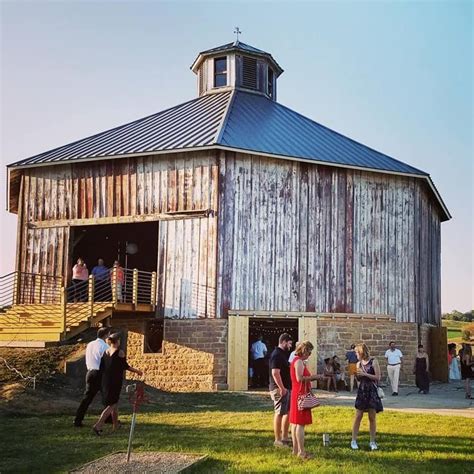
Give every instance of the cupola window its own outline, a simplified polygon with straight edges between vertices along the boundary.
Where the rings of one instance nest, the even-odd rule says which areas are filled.
[[[274,75],[273,70],[269,67],[268,66],[267,77],[267,92],[269,96],[269,97],[273,98],[273,93],[274,91],[273,87],[274,79]]]
[[[227,57],[214,58],[214,87],[223,87],[227,85]]]
[[[255,58],[243,56],[243,64],[242,83],[243,87],[253,89],[257,89],[257,61]]]

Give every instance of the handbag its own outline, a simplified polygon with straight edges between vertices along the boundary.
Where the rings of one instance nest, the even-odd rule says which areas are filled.
[[[373,382],[372,382],[376,389],[378,397],[382,400],[385,396],[385,394],[383,390],[377,383]],[[367,373],[363,364],[361,363],[360,362],[360,366],[365,373]]]
[[[303,410],[315,408],[320,406],[320,402],[314,394],[310,388],[304,393],[299,393],[297,400],[297,406],[299,411],[303,411]],[[303,389],[303,384],[301,384],[301,385]]]

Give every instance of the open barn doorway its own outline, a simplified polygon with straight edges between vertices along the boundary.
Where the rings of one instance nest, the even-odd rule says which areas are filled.
[[[100,258],[104,260],[104,266],[111,268],[115,260],[119,260],[122,267],[130,269],[136,268],[140,270],[149,272],[156,271],[157,267],[158,241],[158,222],[94,225],[72,227],[71,246],[71,268],[79,257],[83,258],[90,272]],[[69,280],[72,273],[70,268],[68,274]]]
[[[249,387],[254,388],[263,388],[268,389],[269,379],[269,358],[272,352],[278,345],[279,336],[284,333],[288,333],[293,339],[295,345],[298,339],[298,319],[276,318],[255,318],[249,320],[249,340],[248,344],[249,356]],[[267,349],[266,355],[263,359],[254,360],[252,356],[252,345],[261,337]]]

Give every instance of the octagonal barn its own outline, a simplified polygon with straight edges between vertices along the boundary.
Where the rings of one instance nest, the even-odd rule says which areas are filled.
[[[33,344],[65,339],[102,320],[122,328],[127,335],[127,349],[134,365],[146,367],[150,384],[174,390],[206,390],[226,385],[236,389],[247,389],[248,346],[257,333],[263,333],[271,347],[279,331],[291,331],[296,338],[310,337],[316,344],[319,358],[343,352],[349,343],[366,339],[376,355],[384,350],[389,339],[397,339],[405,351],[415,353],[416,343],[425,336],[424,325],[440,326],[440,224],[451,217],[427,173],[339,134],[277,102],[278,78],[284,71],[270,54],[238,41],[200,53],[191,68],[197,76],[198,97],[172,108],[12,164],[8,168],[9,212],[18,213],[17,265],[10,309],[0,317],[0,338],[7,342],[19,333],[18,308],[30,317],[22,317],[21,339]],[[124,294],[119,302],[115,291],[100,293],[94,278],[90,276],[83,301],[72,301],[68,295],[74,262],[82,256],[90,269],[100,257],[109,268],[117,258],[125,268]],[[50,317],[40,312],[48,304]]]

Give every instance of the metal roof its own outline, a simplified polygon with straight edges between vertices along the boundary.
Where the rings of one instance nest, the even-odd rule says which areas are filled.
[[[221,148],[258,153],[269,156],[308,161],[323,164],[414,176],[426,179],[445,214],[446,220],[451,217],[432,181],[427,173],[377,151],[336,132],[262,95],[241,90],[211,93],[133,122],[100,133],[11,164],[9,168],[39,166],[49,164],[149,154],[191,149]]]
[[[218,52],[225,51],[231,49],[239,49],[244,51],[249,52],[268,55],[269,53],[244,43],[237,40],[237,41],[233,42],[203,51],[198,54],[212,54]]]
[[[409,174],[429,175],[424,172],[372,149],[330,129],[282,105],[263,96],[241,91],[236,91],[226,119],[225,126],[219,137],[219,144],[233,148],[299,158],[321,162]]]
[[[227,91],[217,94],[209,94],[135,121],[97,134],[14,163],[9,166],[29,166],[50,163],[119,156],[168,150],[192,148],[214,144],[227,107],[231,92]]]

